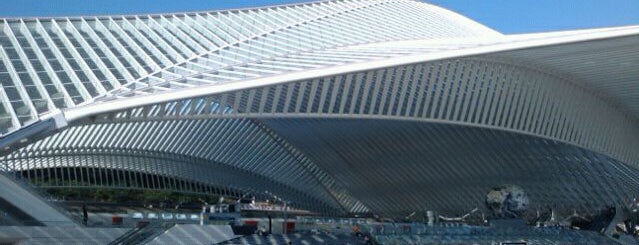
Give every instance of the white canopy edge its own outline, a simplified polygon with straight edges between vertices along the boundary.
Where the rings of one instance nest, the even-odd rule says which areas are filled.
[[[69,123],[90,116],[131,108],[190,98],[198,97],[278,84],[329,76],[378,69],[445,59],[480,55],[499,52],[575,43],[600,40],[639,35],[639,26],[630,26],[632,27],[595,29],[587,33],[571,31],[564,32],[568,35],[558,35],[555,31],[545,38],[537,38],[492,44],[455,50],[439,51],[358,63],[322,68],[301,71],[228,83],[208,85],[158,93],[118,99],[75,107],[62,110],[65,118]],[[427,42],[432,42],[427,40],[415,40],[414,43]],[[544,36],[541,34],[536,34],[532,37]]]

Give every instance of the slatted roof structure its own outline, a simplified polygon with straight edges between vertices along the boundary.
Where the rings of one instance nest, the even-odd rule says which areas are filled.
[[[106,187],[163,189],[240,196],[248,194],[278,197],[298,207],[331,214],[373,213],[399,218],[416,211],[431,209],[453,214],[483,206],[483,196],[493,185],[516,184],[529,191],[533,206],[558,205],[566,209],[593,210],[604,204],[619,203],[639,194],[639,100],[639,26],[506,36],[457,14],[430,4],[407,0],[345,0],[208,12],[120,16],[3,19],[0,36],[0,125],[3,169],[33,178],[66,179],[48,184],[62,186],[77,184]]]

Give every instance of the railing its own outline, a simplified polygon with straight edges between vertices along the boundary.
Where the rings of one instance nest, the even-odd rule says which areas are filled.
[[[374,224],[370,226],[365,225],[361,227],[363,231],[368,229],[375,240],[381,244],[422,244],[445,243],[463,244],[472,243],[492,244],[502,242],[529,242],[543,244],[551,243],[570,244],[608,244],[608,239],[594,231],[580,231],[559,227],[549,227],[541,228],[529,226],[515,227],[507,227],[473,226],[462,225],[458,226],[428,226],[421,224],[396,223],[398,224]]]
[[[108,244],[110,245],[114,245],[119,244],[117,245],[123,244],[127,244],[129,240],[136,236],[139,232],[145,228],[146,227],[136,227],[128,231],[113,241]]]
[[[175,225],[175,223],[149,223],[141,227],[137,227],[127,232],[115,240],[109,243],[109,245],[125,245],[144,244],[148,242],[154,238]]]
[[[4,198],[0,197],[0,226],[10,226],[14,225],[33,226],[43,226],[44,224],[38,221],[33,217],[22,210]]]
[[[33,185],[32,183],[18,175],[17,173],[9,170],[6,166],[0,165],[0,173],[9,179],[15,182],[16,184],[36,198],[37,198],[44,202],[57,211],[61,214],[67,217],[72,221],[71,225],[77,225],[82,224],[82,217],[79,216],[72,213],[60,204],[51,200],[51,196],[45,191]],[[63,224],[63,222],[59,224]]]

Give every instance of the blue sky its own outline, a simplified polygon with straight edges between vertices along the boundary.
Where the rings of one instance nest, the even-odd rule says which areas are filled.
[[[460,13],[503,33],[518,33],[548,31],[639,24],[639,0],[429,0],[427,1]],[[140,13],[155,13],[236,8],[300,2],[306,1],[283,0],[135,0],[0,0],[0,16],[50,16],[123,14]]]

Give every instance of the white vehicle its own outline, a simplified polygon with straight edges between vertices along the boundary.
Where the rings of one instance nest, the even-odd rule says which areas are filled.
[[[140,212],[136,212],[134,213],[130,216],[134,219],[142,219],[144,218],[144,214]]]
[[[173,214],[171,213],[162,213],[161,216],[163,220],[169,220],[173,219]]]
[[[148,219],[157,219],[159,218],[157,213],[148,213],[147,216]]]
[[[178,214],[176,214],[175,217],[177,220],[187,220],[187,215],[182,213]]]
[[[198,214],[191,214],[189,218],[192,220],[200,220],[200,215]]]

